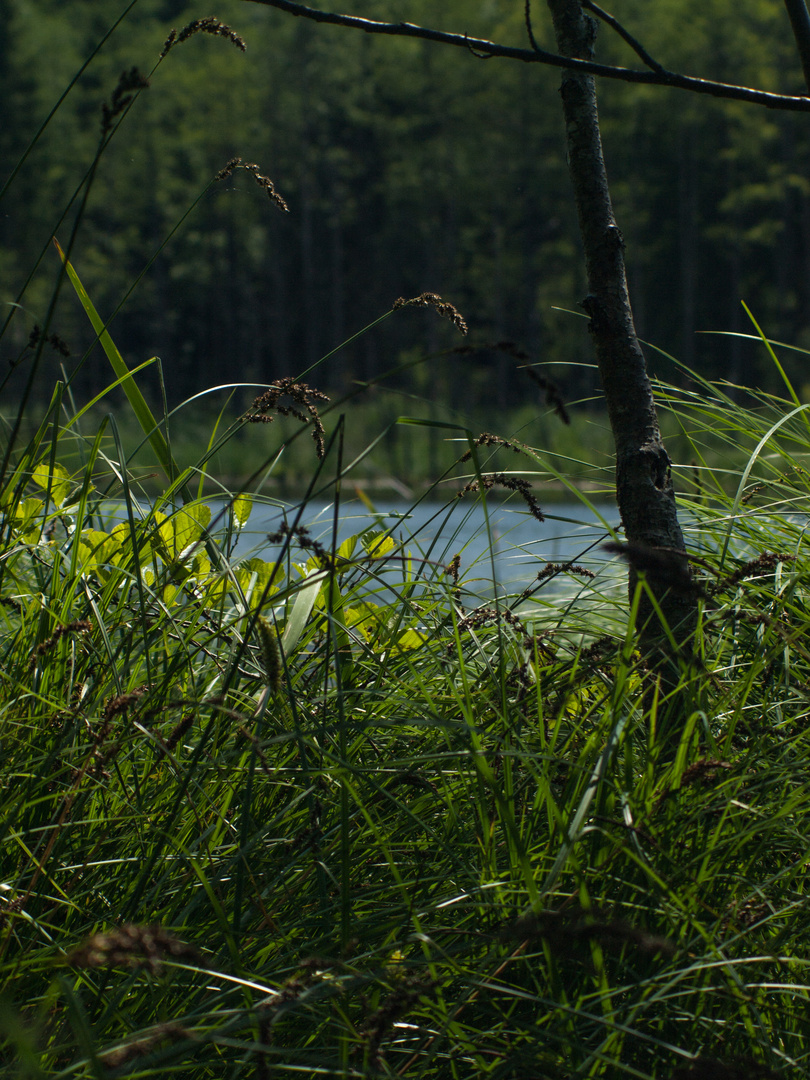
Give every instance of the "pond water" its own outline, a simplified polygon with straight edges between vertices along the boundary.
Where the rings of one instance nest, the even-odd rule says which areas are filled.
[[[456,554],[460,555],[463,577],[479,579],[481,592],[523,589],[546,564],[573,561],[597,570],[609,557],[600,549],[620,520],[615,504],[560,503],[543,509],[545,520],[539,523],[518,500],[505,503],[488,500],[486,513],[480,499],[451,501],[447,503],[424,502],[416,505],[375,500],[373,512],[359,499],[341,504],[337,517],[337,543],[370,528],[388,534],[402,542],[413,555],[446,566]],[[331,549],[335,524],[334,502],[309,502],[301,512],[294,506],[282,511],[277,507],[256,504],[237,544],[236,554],[243,557],[249,554],[270,558],[278,546],[267,543],[268,534],[277,533],[283,522],[306,526],[312,538]]]

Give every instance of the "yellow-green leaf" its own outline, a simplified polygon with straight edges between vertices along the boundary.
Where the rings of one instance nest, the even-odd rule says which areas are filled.
[[[397,640],[397,646],[403,650],[411,650],[422,646],[427,642],[427,637],[414,629],[407,629]]]
[[[376,605],[364,602],[343,608],[343,619],[346,626],[361,632],[367,640],[371,640],[378,632],[381,619],[381,609]]]
[[[44,510],[44,503],[40,499],[31,497],[22,501],[16,506],[14,517],[14,527],[22,531],[26,530],[30,527],[32,523]]]
[[[176,557],[180,557],[189,546],[199,541],[211,518],[211,508],[203,503],[198,502],[185,505],[173,515],[172,520],[174,535],[174,552]]]
[[[88,560],[97,565],[109,562],[118,552],[120,548],[119,536],[114,536],[100,530],[86,529],[81,534],[81,542],[88,548]]]
[[[351,536],[340,544],[337,553],[338,559],[350,559],[354,552],[357,542],[357,536]]]
[[[204,601],[207,606],[216,606],[223,599],[227,592],[230,580],[226,573],[220,573],[208,578],[205,582],[205,586]]]
[[[238,528],[242,529],[247,522],[252,511],[253,500],[251,496],[247,494],[240,494],[233,500],[232,509],[234,520]]]
[[[397,545],[392,537],[378,534],[366,541],[365,546],[369,555],[375,558],[379,558],[384,557],[396,549]]]
[[[32,477],[33,481],[45,491],[50,484],[52,500],[57,507],[62,505],[69,495],[71,486],[69,476],[66,469],[56,462],[51,469],[47,463],[41,463],[33,470]]]
[[[276,592],[284,576],[283,570],[280,566],[276,571],[276,564],[257,558],[252,558],[242,563],[235,571],[237,580],[248,601],[252,594],[259,596],[264,595],[271,595]],[[271,575],[273,576],[273,584],[265,594]]]

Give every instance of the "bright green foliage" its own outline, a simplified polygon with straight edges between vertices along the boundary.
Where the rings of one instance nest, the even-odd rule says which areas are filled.
[[[236,527],[241,529],[248,523],[252,509],[253,503],[252,496],[245,494],[241,494],[235,498],[232,504],[232,511]]]

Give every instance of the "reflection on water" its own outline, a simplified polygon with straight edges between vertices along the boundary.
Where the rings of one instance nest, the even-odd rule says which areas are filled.
[[[492,591],[493,582],[510,592],[527,586],[547,563],[575,561],[596,570],[607,558],[600,545],[610,537],[610,527],[617,528],[619,515],[615,505],[574,503],[557,504],[544,513],[546,520],[541,524],[524,509],[521,502],[489,503],[486,514],[480,500],[470,504],[456,499],[448,504],[422,503],[414,507],[401,503],[376,501],[374,514],[359,499],[341,505],[337,522],[337,543],[370,528],[390,534],[397,542],[402,541],[413,555],[445,566],[459,553],[464,579],[480,578],[482,591]],[[270,558],[275,548],[267,543],[267,535],[277,532],[285,519],[289,526],[296,523],[298,511],[294,506],[283,513],[276,507],[257,504],[237,543],[236,554],[245,557],[248,553]],[[297,524],[306,526],[313,538],[332,548],[335,512],[332,502],[311,502],[304,509]]]

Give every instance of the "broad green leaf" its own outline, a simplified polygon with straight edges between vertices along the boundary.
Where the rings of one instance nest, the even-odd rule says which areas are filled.
[[[164,561],[173,562],[184,559],[189,554],[189,549],[193,549],[202,542],[203,533],[211,517],[210,508],[203,503],[196,502],[187,504],[168,517],[160,511],[154,511],[154,519],[158,526],[155,536],[155,545]]]
[[[276,592],[284,576],[283,568],[276,569],[276,564],[257,558],[251,558],[243,562],[235,571],[236,578],[249,603],[252,595],[271,595]],[[268,592],[268,585],[272,575],[273,583]]]
[[[111,529],[110,536],[113,538],[120,544],[118,545],[125,543],[130,534],[130,525],[126,522],[120,522]]]
[[[155,522],[158,526],[153,535],[152,542],[164,559],[172,559],[175,553],[174,544],[175,533],[174,526],[170,518],[160,511],[155,510],[153,516]]]
[[[227,593],[230,582],[230,579],[227,573],[219,573],[209,578],[204,582],[204,602],[206,606],[216,607],[220,603]]]
[[[413,629],[408,629],[398,637],[396,644],[401,650],[410,650],[418,648],[424,645],[427,641],[427,637],[418,631]]]
[[[168,565],[167,570],[169,578],[178,586],[186,582],[191,575],[192,571],[186,564],[181,561],[175,561]]]
[[[350,537],[341,543],[338,549],[337,554],[338,559],[343,559],[350,560],[356,547],[358,538],[356,535]]]
[[[377,634],[381,621],[381,609],[376,605],[364,602],[343,608],[343,619],[346,626],[361,632],[367,640],[371,640]]]
[[[27,530],[36,518],[44,512],[44,504],[42,500],[37,498],[32,497],[21,501],[15,509],[13,521],[15,528],[21,531]]]
[[[171,519],[174,532],[174,544],[176,557],[181,557],[182,553],[191,545],[199,541],[211,518],[211,508],[203,503],[197,502],[186,505],[175,513]]]
[[[211,572],[211,564],[209,559],[204,550],[201,549],[195,552],[191,565],[191,570],[194,577],[201,580],[207,577]]]
[[[152,534],[148,541],[141,539],[142,533],[138,537],[138,542],[134,545],[129,522],[121,522],[113,527],[110,534],[111,538],[118,543],[118,549],[111,554],[111,561],[116,565],[126,565],[134,555],[133,549],[135,545],[137,552],[137,560],[142,566],[151,561],[156,550],[162,547],[160,539],[156,534]]]
[[[234,519],[238,528],[242,529],[249,519],[252,511],[253,500],[251,495],[245,494],[241,494],[235,498],[232,507],[232,511]]]
[[[93,548],[88,544],[84,542],[83,536],[78,536],[75,542],[78,548],[77,559],[76,566],[84,572],[93,567],[95,563]]]
[[[294,564],[301,574],[305,577],[314,572],[319,572],[325,569],[324,559],[318,555],[312,555],[303,566],[300,564]]]
[[[392,537],[378,534],[374,534],[363,541],[368,554],[375,558],[380,558],[389,554],[397,548],[397,544]]]
[[[181,586],[177,584],[166,584],[162,591],[161,598],[163,602],[167,607],[171,606],[181,592]]]
[[[117,554],[120,548],[120,538],[99,530],[87,529],[81,533],[80,539],[82,544],[87,547],[89,553],[88,560],[94,565],[107,563]]]
[[[62,506],[70,493],[71,485],[67,471],[62,465],[55,463],[52,469],[45,463],[41,463],[33,470],[32,477],[33,481],[45,491],[50,484],[53,503],[58,507]]]

